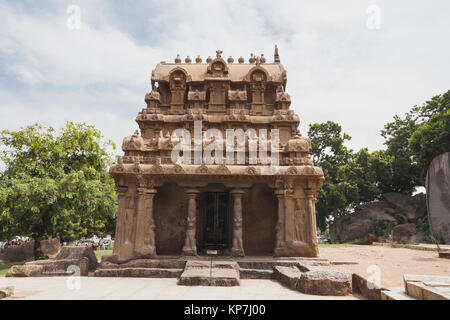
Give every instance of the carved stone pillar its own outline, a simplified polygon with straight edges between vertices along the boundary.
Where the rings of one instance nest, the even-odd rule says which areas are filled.
[[[124,222],[126,211],[126,193],[129,187],[123,186],[118,188],[117,186],[116,191],[118,195],[118,209],[116,226],[115,239],[115,243],[113,251],[113,254],[120,255],[120,250],[122,246],[124,240],[123,236],[125,223]]]
[[[295,220],[294,216],[295,212],[295,200],[292,196],[291,192],[289,190],[285,190],[284,193],[285,193],[284,198],[284,214],[285,226],[284,224],[285,230],[285,240],[288,244],[293,242],[294,240],[295,226]]]
[[[285,212],[284,200],[284,191],[278,188],[275,192],[278,202],[278,218],[276,228],[276,238],[275,245],[274,254],[277,255],[279,254],[281,249],[284,245],[285,239],[285,217],[284,210]]]
[[[305,188],[304,191],[306,198],[306,212],[308,228],[306,229],[309,231],[307,235],[308,236],[307,241],[312,245],[317,248],[318,246],[317,236],[316,223],[315,209],[314,202],[314,192],[313,190],[309,188]]]
[[[234,199],[233,222],[233,244],[231,252],[232,257],[233,256],[241,257],[245,256],[243,247],[242,232],[242,198],[244,191],[240,189],[236,189],[231,192]]]
[[[186,235],[185,244],[182,250],[182,255],[197,255],[196,240],[196,217],[197,209],[196,198],[199,192],[197,189],[188,189],[186,192],[188,196],[188,215],[187,220]]]
[[[154,188],[138,188],[138,190],[136,228],[135,249],[136,254],[141,257],[152,257],[156,256],[155,239],[155,233],[154,231],[155,227],[153,217],[153,201],[154,197],[157,192]]]

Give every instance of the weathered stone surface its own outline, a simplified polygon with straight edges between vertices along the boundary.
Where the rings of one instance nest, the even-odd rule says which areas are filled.
[[[350,273],[341,271],[332,271],[316,270],[307,272],[301,274],[299,281],[298,279],[297,289],[303,293],[307,294],[318,295],[343,296],[351,293],[352,287],[352,277]]]
[[[386,289],[381,287],[377,287],[374,283],[372,283],[363,277],[353,272],[352,277],[352,292],[360,294],[366,298],[370,300],[382,300],[382,297],[381,292]]]
[[[207,261],[187,261],[185,268],[178,281],[177,285],[198,286],[236,286],[240,285],[240,279],[237,262],[229,262],[225,263],[221,262],[214,265]]]
[[[388,288],[384,290],[381,291],[381,300],[391,300],[395,301],[400,300],[416,300],[415,298],[408,296],[405,292],[403,287],[394,287],[392,288]]]
[[[415,298],[419,300],[450,300],[450,276],[419,275],[405,274],[404,277],[405,292],[410,296]]]
[[[0,287],[0,299],[1,299],[14,295],[14,287],[12,286],[8,286],[6,287]]]
[[[129,268],[99,269],[94,272],[94,276],[99,277],[118,277],[155,278],[178,278],[182,273],[184,269],[180,269],[156,268],[142,268],[137,267],[133,268]]]
[[[34,260],[34,241],[30,241],[22,244],[22,245],[15,247],[9,247],[0,251],[0,259],[6,263],[12,263],[19,262],[30,261]]]
[[[409,223],[407,224],[402,224],[395,226],[392,230],[392,240],[397,243],[411,243],[415,244],[420,242],[415,235],[416,235],[416,225],[413,223]]]
[[[42,265],[38,265],[27,264],[23,265],[15,265],[11,267],[8,271],[5,276],[8,277],[37,277],[41,276],[44,271],[44,267]]]
[[[250,269],[240,268],[239,271],[241,280],[242,279],[271,279],[275,276],[273,270],[259,269]]]
[[[293,266],[287,267],[289,266],[275,266],[274,269],[274,278],[276,279],[283,284],[290,288],[295,290],[296,289],[302,273],[297,267]]]
[[[248,62],[233,63],[233,58],[226,61],[221,57],[222,50],[216,50],[216,58],[207,59],[205,64],[199,58],[195,64],[188,58],[185,65],[180,57],[175,59],[175,64],[159,63],[151,74],[151,90],[145,96],[146,107],[135,117],[141,131],[124,138],[122,146],[125,155],[109,168],[118,190],[118,211],[116,229],[115,257],[108,261],[116,263],[168,254],[196,256],[199,250],[218,248],[236,257],[242,257],[246,254],[304,256],[314,257],[318,255],[315,210],[316,194],[324,177],[321,168],[315,167],[310,156],[311,141],[296,130],[301,119],[290,107],[291,97],[285,90],[287,81],[286,71],[277,57],[274,63],[266,63],[265,57],[254,57]],[[200,137],[194,149],[209,154],[217,135],[210,140],[205,134],[209,128],[224,134],[227,129],[268,129],[269,135],[257,133],[260,148],[267,145],[269,151],[276,143],[279,163],[269,167],[261,155],[255,162],[244,154],[227,153],[226,164],[217,156],[214,162],[171,158],[173,151],[183,145],[174,136],[175,130],[182,128],[190,134],[189,138],[183,137],[184,142],[191,143],[191,137]],[[211,205],[212,195],[220,193],[229,199],[220,201],[220,214],[218,205]],[[251,145],[245,141],[244,148],[248,155]],[[243,155],[244,162],[229,161]],[[276,128],[280,134],[271,135],[272,128]],[[198,128],[195,121],[201,121],[203,128]],[[206,215],[206,208],[217,212]]]
[[[184,269],[186,262],[185,260],[171,259],[136,259],[138,260],[133,260],[126,263],[119,264],[110,262],[109,261],[101,262],[100,267],[104,269],[121,268],[169,268]]]
[[[95,255],[94,251],[92,247],[84,247],[68,246],[64,246],[54,260],[58,260],[73,259],[80,260],[85,257],[89,260],[88,267],[89,271],[94,271],[98,266],[98,261]]]
[[[450,164],[450,152],[447,152],[433,159],[429,166],[426,178],[427,200],[428,218],[432,232],[437,236],[441,237],[446,244],[450,244]]]
[[[410,222],[415,224],[420,223],[426,214],[425,199],[425,194],[418,194],[412,197],[396,193],[387,193],[383,195],[383,200],[366,203],[357,207],[354,214],[350,216],[339,218],[331,224],[330,233],[332,242],[339,243],[370,244],[375,241],[382,242],[391,240],[392,230],[397,224],[407,224],[404,222]],[[400,234],[395,234],[396,238],[403,242],[407,241],[414,243],[419,242],[423,236],[421,233],[411,233],[407,240],[404,239],[406,229],[404,225],[396,230]],[[412,226],[407,227],[412,229]]]
[[[54,239],[40,241],[40,249],[43,255],[47,256],[50,258],[55,258],[59,253],[62,247],[61,248],[60,239],[58,238],[52,238]]]
[[[341,218],[334,222],[333,223],[330,229],[330,235],[332,243],[344,243],[365,244],[369,244],[373,242],[375,238],[373,221],[369,219],[363,219],[356,216],[355,217],[351,217],[346,220]]]
[[[426,198],[425,194],[421,193],[411,196],[404,195],[399,193],[392,192],[390,193],[383,194],[383,199],[394,208],[401,211],[409,221],[414,222],[426,215]]]
[[[34,260],[34,240],[26,242],[19,246],[15,247],[9,247],[0,251],[0,259],[6,263],[25,262]],[[61,248],[59,238],[55,238],[50,240],[40,240],[40,249],[43,255],[53,258],[58,254]]]

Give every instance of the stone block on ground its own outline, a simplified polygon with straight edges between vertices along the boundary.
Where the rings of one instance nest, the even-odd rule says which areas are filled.
[[[10,247],[3,249],[0,253],[0,259],[5,263],[12,263],[19,262],[30,261],[34,260],[34,241],[29,241],[24,243],[19,246],[14,247]]]
[[[24,265],[15,265],[11,267],[8,271],[5,276],[8,277],[37,277],[42,276],[42,275],[44,271],[44,267],[41,265],[26,264]]]
[[[0,287],[0,299],[1,299],[14,295],[14,287],[12,286],[8,286],[6,287]]]
[[[274,278],[276,279],[283,284],[292,289],[297,289],[297,286],[302,273],[297,267],[293,266],[275,266],[273,272],[274,270]]]
[[[332,271],[316,270],[314,271],[309,271],[301,274],[300,278],[297,285],[297,289],[303,293],[307,294],[316,295],[343,296],[352,293],[352,278],[350,273],[341,271]]]
[[[75,259],[80,260],[85,257],[88,259],[88,267],[89,271],[94,271],[98,266],[98,261],[96,257],[93,249],[91,246],[85,247],[68,246],[64,246],[54,260],[71,259]]]
[[[373,283],[369,281],[363,277],[353,272],[352,277],[352,292],[360,294],[366,298],[370,300],[382,300],[381,292],[387,289],[380,287],[378,287]]]
[[[419,275],[404,274],[404,278],[405,292],[410,296],[416,299],[421,300],[450,300],[450,276]]]
[[[179,279],[177,285],[198,286],[240,286],[240,278],[238,269],[238,265],[235,261],[229,262],[216,262],[212,263],[209,261],[187,261],[184,270]]]
[[[54,239],[46,240],[41,240],[40,243],[40,249],[43,255],[47,256],[50,258],[55,258],[59,253],[62,247],[61,246],[59,238],[52,238]]]

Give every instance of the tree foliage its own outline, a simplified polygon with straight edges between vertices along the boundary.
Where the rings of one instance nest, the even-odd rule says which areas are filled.
[[[355,153],[345,146],[345,142],[351,139],[350,135],[343,133],[340,125],[329,120],[327,123],[311,124],[307,135],[312,139],[312,147],[311,154],[316,165],[321,166],[324,172],[325,179],[320,188],[316,207],[318,227],[325,231],[327,222],[331,214],[336,218],[350,214],[357,204],[379,198],[386,184],[385,177],[391,175],[392,169],[392,158],[383,151],[369,153],[367,149],[362,149]]]
[[[58,236],[62,239],[67,240],[114,232],[115,217],[117,206],[113,180],[109,177],[107,170],[112,158],[106,150],[108,146],[116,147],[109,141],[103,143],[101,133],[92,126],[68,122],[64,128],[57,132],[51,127],[44,127],[38,124],[31,125],[18,131],[1,131],[0,141],[2,145],[1,158],[7,168],[0,175],[0,240],[7,240],[16,235],[29,236],[38,241],[43,238]]]
[[[448,111],[450,108],[450,90],[445,93],[434,97],[421,106],[415,106],[402,117],[395,115],[393,121],[386,124],[381,133],[385,140],[386,152],[394,158],[393,167],[394,171],[389,186],[389,190],[406,194],[411,194],[416,186],[424,186],[424,178],[429,164],[433,157],[450,150],[449,146]]]
[[[335,219],[352,213],[354,209],[358,204],[379,199],[384,192],[397,192],[411,195],[415,187],[424,185],[424,178],[429,165],[433,158],[445,152],[450,152],[450,90],[445,93],[434,97],[420,106],[415,106],[402,117],[395,115],[393,121],[386,124],[381,133],[385,140],[386,150],[370,152],[366,149],[362,149],[356,152],[345,147],[345,143],[352,138],[342,131],[341,125],[331,122],[311,124],[307,135],[312,139],[312,147],[311,154],[315,164],[322,167],[325,175],[325,180],[320,188],[316,206],[318,227],[322,230],[326,229],[327,222],[332,215]]]

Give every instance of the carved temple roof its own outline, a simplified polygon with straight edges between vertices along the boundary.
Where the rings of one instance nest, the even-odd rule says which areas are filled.
[[[247,63],[233,63],[229,64],[225,62],[228,67],[228,73],[225,78],[233,82],[249,82],[249,76],[254,70],[259,69],[263,70],[268,75],[267,82],[277,83],[281,84],[285,82],[286,74],[285,68],[279,63],[262,63],[258,65]],[[164,81],[169,82],[170,75],[174,70],[183,70],[187,76],[186,82],[204,82],[208,77],[207,69],[209,64],[207,63],[185,63],[181,64],[173,63],[159,63],[153,71],[151,80],[155,82]]]

